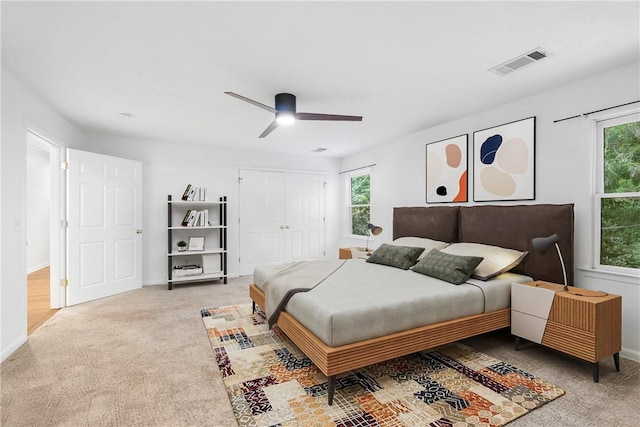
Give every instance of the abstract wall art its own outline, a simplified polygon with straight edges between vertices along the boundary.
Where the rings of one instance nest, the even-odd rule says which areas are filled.
[[[467,178],[468,162],[468,134],[458,136],[431,143],[426,145],[426,203],[464,202],[468,200]]]
[[[473,169],[474,201],[499,201],[522,200],[535,200],[535,116],[525,119],[474,132],[473,139]]]

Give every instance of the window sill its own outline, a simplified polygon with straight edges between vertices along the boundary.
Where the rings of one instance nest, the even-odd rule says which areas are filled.
[[[625,273],[603,270],[592,268],[577,268],[575,269],[581,272],[586,276],[591,277],[597,279],[610,279],[615,278],[616,282],[617,281],[638,285],[640,286],[640,270],[637,274],[629,273]]]

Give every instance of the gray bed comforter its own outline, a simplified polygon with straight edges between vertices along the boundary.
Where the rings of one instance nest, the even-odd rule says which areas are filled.
[[[281,306],[328,346],[340,346],[430,324],[510,307],[510,286],[512,282],[524,283],[533,280],[529,277],[507,272],[489,281],[470,279],[465,283],[456,285],[414,272],[366,262],[360,259],[335,261],[305,261],[276,266],[268,265],[256,267],[254,274],[254,283],[264,291],[267,316],[271,316],[289,289],[302,288],[305,292],[292,294]]]

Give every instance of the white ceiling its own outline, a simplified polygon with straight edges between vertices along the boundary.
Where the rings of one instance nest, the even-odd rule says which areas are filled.
[[[319,156],[341,157],[422,129],[533,94],[640,59],[640,2],[613,2],[394,2],[37,2],[2,2],[2,64],[70,121],[85,131],[120,135],[259,150],[305,154],[320,146],[329,150]],[[365,116],[362,122],[299,122],[289,128],[278,128],[265,139],[257,138],[273,119],[273,114],[227,95],[222,92],[230,90],[273,107],[275,93],[288,92],[297,95],[298,111]],[[487,71],[493,67],[540,46],[550,57],[503,77]],[[129,120],[119,117],[120,111],[134,115]]]

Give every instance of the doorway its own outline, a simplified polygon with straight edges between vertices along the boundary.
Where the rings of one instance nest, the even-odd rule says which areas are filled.
[[[60,147],[33,131],[27,132],[26,162],[27,179],[25,196],[26,200],[27,272],[27,331],[29,335],[55,313],[58,308],[64,306],[64,290],[59,284],[62,237],[60,222]]]

